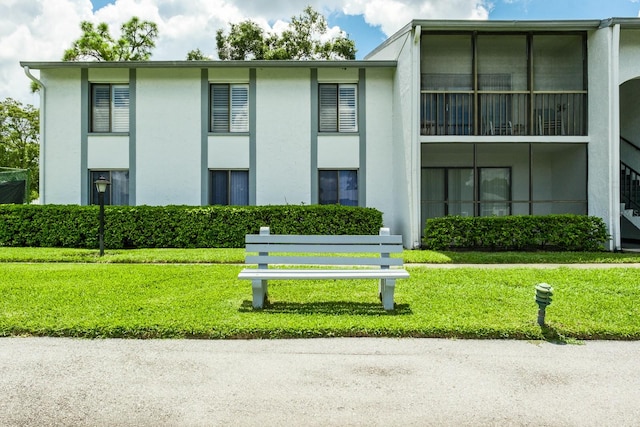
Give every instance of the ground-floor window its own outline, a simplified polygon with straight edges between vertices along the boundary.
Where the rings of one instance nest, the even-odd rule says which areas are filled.
[[[473,168],[452,167],[454,168],[423,168],[423,180],[428,201],[434,202],[427,204],[427,208],[431,210],[429,217],[452,215],[471,216],[502,216],[511,214],[511,167],[495,167],[477,168],[478,181],[476,185],[476,173]]]
[[[210,170],[210,194],[209,201],[211,205],[249,205],[249,174],[247,170]]]
[[[421,150],[421,208],[423,225],[426,219],[450,215],[473,216],[536,215],[569,213],[576,214],[587,214],[587,144],[567,143],[460,143],[436,144],[424,143]]]
[[[107,187],[104,196],[104,201],[105,205],[129,205],[129,170],[92,170],[90,173],[90,204],[99,204],[99,196],[94,182],[99,179],[106,179],[111,183]]]
[[[319,204],[339,204],[349,206],[358,206],[358,177],[357,170],[319,170]]]

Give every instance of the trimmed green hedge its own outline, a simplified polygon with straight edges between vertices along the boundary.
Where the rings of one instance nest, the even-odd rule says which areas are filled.
[[[452,216],[430,219],[426,221],[424,233],[423,247],[434,250],[460,249],[471,250],[551,250],[574,251],[599,251],[604,249],[604,245],[610,238],[603,220],[599,217],[576,215],[545,215],[539,216],[468,217]]]
[[[128,248],[196,248],[204,247],[237,248],[244,247],[245,234],[258,233],[261,226],[271,226],[271,233],[284,234],[377,234],[382,226],[382,213],[372,208],[352,207],[333,205],[287,206],[212,206],[202,207],[180,206],[105,206],[105,247],[113,249]],[[0,246],[30,247],[98,248],[98,206],[58,205],[0,205]]]

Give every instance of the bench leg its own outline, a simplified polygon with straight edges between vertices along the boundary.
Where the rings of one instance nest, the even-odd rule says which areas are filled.
[[[380,279],[380,291],[382,303],[385,310],[394,310],[394,297],[395,283],[395,279]]]
[[[254,279],[252,280],[253,302],[253,308],[263,308],[266,300],[267,300],[267,289],[268,287],[267,280]]]

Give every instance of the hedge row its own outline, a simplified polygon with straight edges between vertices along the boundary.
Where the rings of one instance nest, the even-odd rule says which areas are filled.
[[[235,248],[244,247],[245,234],[258,233],[261,226],[271,226],[271,233],[284,234],[377,234],[382,224],[382,213],[376,209],[333,205],[313,205],[309,206],[288,205],[284,206],[212,206],[202,207],[180,206],[105,206],[105,247],[113,249],[128,248],[183,248],[216,247]],[[98,206],[55,205],[0,205],[0,246],[98,248],[99,212]]]
[[[424,233],[423,247],[434,250],[460,249],[471,250],[551,250],[574,251],[596,251],[603,250],[605,244],[610,238],[603,220],[599,217],[575,215],[546,215],[542,216],[467,217],[452,216],[430,219],[426,221]]]

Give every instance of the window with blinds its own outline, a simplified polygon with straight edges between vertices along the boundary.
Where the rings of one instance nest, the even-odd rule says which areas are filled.
[[[249,132],[249,88],[247,84],[212,84],[210,97],[211,101],[210,109],[211,113],[210,131],[216,133],[226,133]]]
[[[129,107],[130,103],[129,94],[129,86],[126,84],[93,84],[91,92],[91,132],[103,133],[118,132],[129,132]]]
[[[358,132],[357,100],[357,84],[319,84],[319,132]]]

